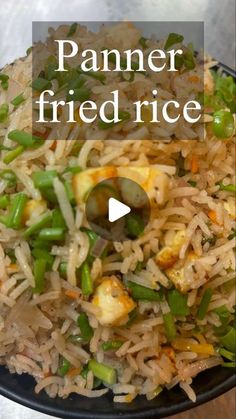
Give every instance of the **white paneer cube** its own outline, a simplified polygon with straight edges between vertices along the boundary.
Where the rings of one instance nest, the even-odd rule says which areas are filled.
[[[179,253],[182,246],[185,240],[185,230],[179,230],[175,235],[171,246],[164,246],[158,253],[155,258],[156,263],[162,268],[165,269],[172,267],[175,264],[179,257]]]
[[[105,325],[119,326],[127,322],[128,318],[128,314],[136,307],[136,303],[129,296],[122,283],[114,276],[103,278],[101,284],[97,288],[93,297],[92,302],[94,305],[100,308],[100,313],[97,317],[100,324]]]

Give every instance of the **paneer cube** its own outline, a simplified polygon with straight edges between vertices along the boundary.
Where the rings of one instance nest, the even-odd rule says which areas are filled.
[[[183,266],[177,268],[173,267],[170,268],[165,271],[165,273],[169,279],[180,292],[185,293],[194,288],[194,284],[193,280],[192,275],[189,275],[189,273],[188,269],[191,268],[192,262],[197,259],[198,259],[197,255],[193,252],[190,252],[187,256],[187,258]]]
[[[136,307],[136,303],[129,296],[120,280],[119,280],[114,276],[103,278],[101,284],[97,288],[93,297],[92,302],[94,305],[100,308],[100,313],[97,317],[100,324],[105,325],[119,326],[127,322],[128,318],[128,314]]]
[[[229,213],[230,217],[234,219],[235,221],[236,219],[236,206],[235,199],[230,197],[227,202],[226,200],[223,205],[224,205],[225,210]]]
[[[179,252],[185,240],[185,230],[180,230],[175,234],[172,245],[170,246],[164,246],[159,252],[156,256],[155,260],[156,262],[161,268],[166,269],[171,267],[175,264],[179,257]]]

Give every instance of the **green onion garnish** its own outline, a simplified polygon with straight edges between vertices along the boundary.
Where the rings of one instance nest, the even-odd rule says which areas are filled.
[[[88,343],[92,338],[94,333],[92,328],[89,323],[88,317],[85,313],[81,313],[78,317],[77,321],[77,325],[79,326],[82,338],[84,343]]]
[[[113,122],[108,122],[108,123],[102,120],[99,120],[98,125],[100,129],[108,129],[114,126],[115,126],[120,123],[130,119],[131,116],[129,112],[125,111],[119,110],[118,114],[118,118],[122,120],[118,122],[117,123],[112,121]],[[109,119],[113,118],[113,114],[111,114],[107,115],[108,120]]]
[[[230,111],[220,110],[213,114],[212,130],[214,135],[219,138],[227,138],[232,136],[234,131],[234,118]]]
[[[51,88],[52,84],[50,80],[47,80],[41,77],[39,77],[33,81],[32,84],[32,88],[37,91],[39,92],[43,92],[44,90],[49,89]]]
[[[75,23],[71,24],[71,25],[67,34],[67,37],[70,37],[74,35],[76,31],[78,24],[79,23]]]
[[[143,219],[138,215],[134,213],[135,214],[128,214],[125,220],[126,222],[126,227],[128,235],[132,238],[136,238],[140,236],[142,233],[144,229],[145,225]]]
[[[236,331],[234,327],[230,326],[229,325],[227,333],[223,336],[220,336],[219,339],[221,343],[225,348],[234,353],[236,352]]]
[[[64,239],[65,233],[64,235],[65,231],[63,228],[59,228],[43,228],[39,233],[38,237],[40,240],[47,241],[59,241]]]
[[[204,293],[201,300],[198,310],[197,314],[197,318],[200,320],[203,320],[207,312],[208,308],[209,305],[211,300],[212,294],[213,293],[212,289],[208,288]]]
[[[226,191],[234,193],[236,192],[236,184],[232,184],[224,185],[223,182],[218,182],[217,185],[219,185],[219,190],[224,191]]]
[[[105,351],[113,350],[117,350],[123,345],[124,341],[118,340],[109,340],[111,341],[107,341],[102,344],[102,349]]]
[[[34,234],[44,227],[48,226],[51,222],[52,218],[52,214],[50,213],[43,215],[39,221],[38,221],[34,224],[27,228],[24,233],[24,237],[27,238]]]
[[[9,89],[8,88],[8,86],[9,76],[7,74],[1,73],[0,74],[0,81],[1,87],[5,90]]]
[[[117,378],[117,374],[115,369],[104,364],[100,363],[97,362],[97,361],[93,359],[88,362],[88,369],[92,371],[94,376],[105,382],[110,385],[112,385],[116,383]]]
[[[163,317],[165,329],[166,335],[169,341],[173,340],[175,338],[176,334],[176,329],[174,320],[173,316],[171,312],[169,312],[164,314],[163,313]]]
[[[92,91],[88,88],[86,87],[83,87],[74,89],[73,88],[74,92],[72,95],[68,93],[66,99],[68,101],[78,101],[82,103],[83,102],[88,100],[90,96],[91,92]]]
[[[9,164],[24,152],[25,148],[26,147],[19,145],[21,146],[19,146],[5,154],[3,161],[5,164]]]
[[[139,44],[141,45],[143,49],[147,49],[148,47],[147,43],[148,39],[144,37],[141,37],[139,40]]]
[[[69,370],[71,365],[69,361],[63,357],[61,361],[60,360],[60,365],[57,371],[57,374],[62,377],[64,377],[67,373]]]
[[[49,270],[51,270],[54,260],[54,258],[47,250],[42,248],[37,248],[32,249],[31,254],[32,252],[32,256],[36,259],[42,259],[46,261],[48,271]]]
[[[7,181],[7,185],[8,187],[12,187],[16,185],[17,178],[16,177],[16,176],[12,170],[5,169],[5,170],[0,171],[0,178],[5,180]]]
[[[33,147],[37,142],[41,143],[42,139],[38,137],[24,131],[18,130],[13,130],[8,133],[8,138],[22,146],[27,147]]]
[[[52,171],[37,171],[32,174],[32,177],[35,187],[39,189],[44,188],[48,188],[53,187],[53,181],[56,176],[57,176],[57,172],[54,170],[50,170]]]
[[[0,107],[0,123],[1,123],[5,122],[8,116],[9,109],[9,105],[7,104],[2,104]]]
[[[6,209],[8,206],[10,201],[8,196],[6,195],[2,195],[4,196],[0,196],[0,209]]]
[[[167,39],[165,44],[164,49],[167,50],[172,46],[174,45],[182,42],[184,38],[182,35],[175,33],[170,33]]]

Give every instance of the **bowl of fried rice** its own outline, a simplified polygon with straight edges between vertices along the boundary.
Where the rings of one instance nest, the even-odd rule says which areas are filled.
[[[152,48],[183,44],[183,37],[173,33],[159,41],[152,37],[146,39],[134,24],[126,22],[108,26],[104,25],[96,33],[81,25],[63,25],[51,30],[45,43],[39,42],[29,49],[26,56],[3,68],[0,73],[0,377],[0,393],[21,404],[58,417],[83,418],[139,418],[164,417],[193,407],[220,395],[235,385],[236,330],[235,325],[235,199],[236,187],[235,164],[235,73],[207,56],[199,56],[187,48],[177,75],[166,71],[161,74],[137,73],[125,76],[119,73],[83,73],[79,56],[74,58],[66,78],[55,72],[56,55],[52,40],[73,36],[83,48],[89,45],[99,52],[102,47],[123,49],[127,38],[133,48],[141,48],[145,57]],[[86,198],[94,185],[112,175],[125,177],[143,185],[150,201],[151,210],[150,219],[144,229],[140,227],[142,220],[129,218],[128,239],[122,242],[106,240],[91,229],[86,217]],[[129,100],[149,98],[149,91],[157,87],[162,101],[180,97],[184,90],[185,97],[198,98],[202,105],[203,114],[198,124],[188,126],[182,117],[170,127],[162,118],[159,124],[151,124],[150,109],[145,109],[143,125],[133,121]],[[42,90],[53,86],[56,100],[65,98],[72,85],[75,89],[75,122],[65,123],[67,111],[60,110],[60,124],[55,126],[49,120],[36,128],[32,122],[39,109],[31,103]],[[110,99],[110,92],[118,87],[121,95],[120,123],[107,125],[98,120],[89,126],[80,119],[78,111],[82,102],[90,98],[97,103]],[[39,61],[37,74],[32,76],[32,56],[35,52]],[[200,78],[201,71],[204,76],[202,84]]]

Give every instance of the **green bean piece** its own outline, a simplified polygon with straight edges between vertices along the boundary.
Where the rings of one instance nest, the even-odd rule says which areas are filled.
[[[10,202],[9,197],[6,195],[2,195],[4,196],[0,196],[0,209],[6,209],[8,206]]]
[[[21,226],[22,219],[23,213],[27,200],[27,195],[23,193],[18,193],[18,194],[14,196],[8,216],[7,221],[7,227],[10,228],[15,229],[19,229]]]
[[[44,90],[49,89],[53,86],[52,85],[51,81],[45,79],[41,77],[39,77],[34,80],[33,79],[32,86],[33,90],[35,90],[39,92],[43,92]]]
[[[3,161],[5,164],[9,164],[24,152],[25,148],[24,146],[19,146],[5,154]]]
[[[92,91],[88,88],[86,87],[83,87],[74,89],[73,88],[74,92],[73,94],[68,94],[66,98],[66,101],[78,101],[82,103],[82,102],[86,101],[90,98],[91,92]]]
[[[46,261],[46,268],[49,270],[51,270],[54,260],[54,257],[48,252],[49,251],[41,248],[37,248],[37,247],[33,249],[32,248],[31,254],[32,252],[32,256],[36,259],[42,259]]]
[[[8,116],[9,109],[9,105],[7,104],[2,104],[0,107],[0,123],[1,123],[5,122]]]
[[[0,178],[6,180],[8,183],[7,187],[12,187],[16,185],[17,178],[15,174],[12,170],[8,169],[7,169],[0,171]]]
[[[221,356],[222,356],[228,360],[233,361],[235,361],[236,356],[235,353],[233,353],[229,351],[224,348],[220,348],[219,352]]]
[[[52,220],[52,214],[50,213],[46,213],[48,214],[43,215],[39,221],[27,228],[25,232],[24,233],[24,237],[27,238],[38,232],[42,228],[50,225]]]
[[[203,320],[206,315],[211,299],[213,292],[211,288],[207,288],[209,289],[206,289],[202,297],[197,313],[197,317],[199,320]]]
[[[26,147],[26,148],[35,146],[36,143],[39,143],[39,145],[42,141],[42,139],[29,133],[22,130],[13,130],[8,133],[8,138],[22,146]]]
[[[23,95],[23,93],[20,94],[13,99],[12,98],[11,104],[15,107],[17,107],[25,101],[25,99]]]
[[[88,363],[88,369],[92,371],[94,376],[98,378],[108,384],[111,385],[115,384],[117,380],[117,374],[115,369],[104,364],[100,363],[93,359],[91,359]]]
[[[57,208],[53,210],[52,215],[52,228],[61,228],[66,229],[66,224],[64,218],[60,209],[58,208]]]
[[[35,286],[32,290],[33,294],[34,293],[40,294],[42,292],[43,292],[45,284],[45,275],[47,263],[48,262],[44,259],[36,259],[33,266],[33,270],[35,282]]]
[[[142,233],[144,229],[145,225],[143,220],[138,214],[132,213],[134,214],[128,214],[125,220],[126,220],[126,227],[128,234],[131,238],[135,238],[139,237]]]
[[[142,47],[144,50],[148,48],[148,47],[147,43],[148,39],[144,37],[140,37],[139,42],[139,43]]]
[[[104,342],[102,345],[102,349],[105,351],[113,350],[117,350],[123,345],[124,341],[118,340],[109,340],[111,341]]]
[[[135,300],[139,300],[156,301],[160,301],[160,297],[158,292],[156,291],[130,281],[127,282],[127,286],[130,290],[131,294],[134,299]]]
[[[37,171],[32,174],[32,177],[35,187],[39,189],[44,188],[48,188],[53,187],[53,181],[56,176],[57,178],[57,173],[55,170],[52,170],[48,171]]]
[[[221,191],[226,191],[234,193],[236,192],[236,184],[232,184],[224,185],[223,182],[220,182],[216,184],[219,185],[220,188],[218,189]]]
[[[82,292],[84,296],[90,296],[93,292],[93,282],[91,277],[90,270],[89,266],[87,262],[84,262],[81,269],[81,286]]]
[[[229,325],[227,333],[223,336],[219,337],[220,342],[221,342],[224,347],[225,348],[234,353],[236,352],[236,331],[234,327],[230,326]]]
[[[62,278],[65,279],[67,278],[67,263],[65,262],[61,262],[59,266],[59,273]]]
[[[182,35],[175,33],[170,33],[168,36],[168,37],[165,44],[164,49],[167,50],[172,46],[178,43],[181,43],[183,41],[184,37]]]
[[[57,374],[62,377],[64,377],[68,372],[71,366],[70,362],[65,358],[63,357],[61,360],[60,365],[57,371]]]
[[[84,343],[89,343],[92,338],[94,333],[92,328],[89,323],[88,317],[85,313],[81,313],[78,317],[77,321],[77,325],[79,326],[82,338]]]
[[[60,241],[64,239],[65,232],[63,228],[56,227],[58,228],[44,228],[39,232],[38,237],[40,240],[47,241]]]
[[[188,299],[187,295],[185,295],[181,294],[178,290],[174,289],[168,292],[168,303],[170,307],[171,313],[176,316],[185,316],[189,315],[190,311],[188,306],[187,305],[187,299]]]
[[[76,23],[71,24],[71,25],[67,34],[67,37],[71,37],[75,34],[78,24],[79,23],[74,22]]]
[[[118,122],[110,121],[112,122],[106,122],[102,120],[99,120],[98,125],[100,129],[107,129],[111,128],[116,125],[130,119],[131,116],[129,112],[125,111],[119,110],[118,114],[118,118],[122,120]],[[109,119],[113,118],[115,116],[112,114],[110,114],[106,116]]]
[[[175,338],[176,334],[176,329],[174,320],[173,316],[171,312],[169,312],[164,314],[163,315],[164,325],[165,327],[166,335],[169,341],[173,340]]]

